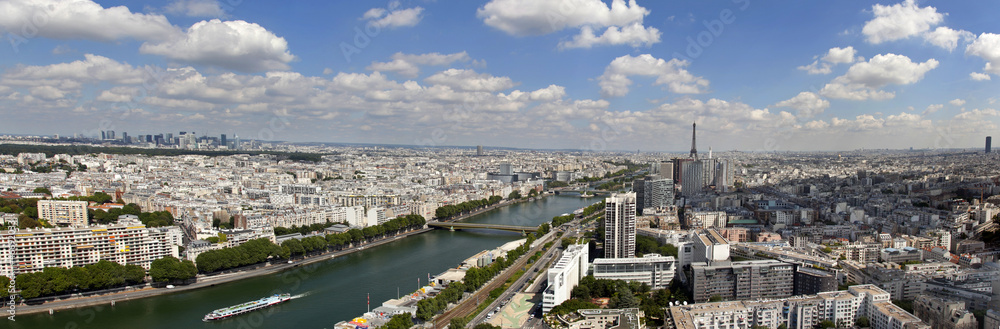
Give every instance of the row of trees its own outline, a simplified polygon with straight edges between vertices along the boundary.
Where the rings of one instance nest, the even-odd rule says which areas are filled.
[[[58,267],[46,267],[40,272],[26,273],[16,276],[16,288],[20,290],[20,296],[25,299],[113,288],[142,283],[146,274],[145,270],[137,265],[122,265],[105,259],[93,264],[68,268]]]
[[[323,252],[331,249],[338,250],[363,242],[369,242],[378,238],[394,235],[407,231],[423,227],[426,221],[421,215],[410,215],[398,217],[380,225],[370,226],[363,229],[352,229],[343,233],[330,234],[323,236],[314,236],[301,239],[292,239],[284,241],[280,246],[275,244],[264,238],[252,240],[236,247],[207,251],[199,254],[196,260],[198,270],[203,273],[208,273],[261,263],[270,258],[287,259],[293,256],[304,255],[315,252]]]
[[[535,239],[534,235],[529,235],[525,243],[513,250],[507,252],[505,256],[498,257],[494,262],[487,266],[481,267],[474,267],[467,270],[463,280],[467,291],[472,292],[478,289],[491,279],[513,264],[515,260],[523,255],[530,250],[530,245]]]
[[[436,209],[435,214],[435,218],[446,218],[465,213],[484,207],[499,203],[503,198],[499,196],[491,196],[491,197],[478,200],[473,200],[467,201],[454,205],[448,205],[442,206]]]
[[[455,302],[461,299],[463,291],[473,292],[477,290],[494,277],[506,268],[512,265],[514,261],[523,255],[530,249],[530,245],[535,239],[534,234],[529,234],[526,242],[517,248],[507,252],[506,257],[499,257],[491,264],[482,268],[478,267],[474,267],[467,270],[463,282],[456,282],[452,283],[436,297],[422,300],[418,302],[417,318],[426,321],[432,318],[437,314],[443,311],[449,303]]]
[[[172,256],[168,256],[156,260],[151,263],[149,274],[153,282],[161,282],[165,283],[174,282],[183,282],[194,278],[197,274],[197,268],[193,262],[189,260],[180,260]]]
[[[208,273],[261,263],[270,257],[280,258],[283,254],[283,249],[266,238],[258,238],[244,243],[235,247],[210,250],[201,253],[196,257],[196,262],[198,270],[203,273]]]
[[[426,298],[417,302],[418,309],[415,316],[422,321],[427,321],[434,317],[437,314],[445,310],[448,304],[456,302],[461,299],[464,292],[467,288],[466,285],[461,282],[453,282],[436,296],[432,298]]]
[[[290,234],[299,233],[304,235],[308,234],[312,232],[320,231],[324,229],[332,226],[337,223],[314,223],[316,224],[297,226],[297,225],[290,228],[280,227],[274,227],[274,232],[276,236],[280,236]]]
[[[96,210],[89,210],[88,215],[92,223],[103,224],[116,223],[120,215],[135,215],[142,223],[148,227],[155,227],[170,226],[174,224],[174,216],[168,211],[142,212],[141,207],[133,203],[129,203],[120,208],[112,208],[106,211],[100,209]]]

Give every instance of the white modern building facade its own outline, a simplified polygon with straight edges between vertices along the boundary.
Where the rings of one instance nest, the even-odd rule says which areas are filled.
[[[542,311],[547,314],[551,309],[569,299],[573,288],[577,286],[581,279],[587,275],[589,254],[588,245],[582,244],[576,244],[568,247],[556,263],[547,272],[548,285],[543,293]]]
[[[649,254],[639,258],[599,258],[594,260],[593,267],[593,276],[598,279],[620,280],[644,283],[648,285],[653,289],[664,289],[669,288],[670,283],[675,276],[677,260],[671,256],[662,256],[658,254]]]

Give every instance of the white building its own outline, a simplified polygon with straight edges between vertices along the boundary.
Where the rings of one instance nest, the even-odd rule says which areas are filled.
[[[543,294],[543,299],[542,308],[544,313],[548,313],[551,309],[569,299],[573,288],[578,285],[580,279],[587,275],[588,265],[588,245],[576,244],[568,247],[556,263],[549,269],[547,274],[548,284]]]
[[[69,267],[93,264],[101,260],[113,261],[124,265],[129,264],[139,265],[148,270],[152,261],[172,254],[163,241],[143,225],[131,223],[123,225],[99,226],[84,228],[53,228],[20,230],[15,235],[9,234],[0,235],[0,245],[14,245],[13,255],[10,248],[0,248],[0,273],[7,275],[41,271],[45,267]]]
[[[629,258],[634,257],[635,253],[636,217],[636,195],[633,191],[628,193],[614,194],[605,200],[606,205],[605,212],[605,245],[604,243],[605,258]]]
[[[670,256],[662,256],[658,254],[649,254],[639,258],[599,258],[594,260],[593,274],[596,279],[603,279],[631,281],[644,283],[648,285],[653,289],[667,289],[676,272],[676,261],[674,257]]]
[[[54,225],[73,227],[87,227],[87,201],[81,201],[47,200],[40,200],[37,204],[38,214],[39,218],[47,220]]]

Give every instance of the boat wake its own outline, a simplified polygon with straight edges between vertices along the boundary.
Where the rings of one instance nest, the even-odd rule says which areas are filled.
[[[291,299],[297,299],[309,295],[309,292],[305,292],[307,293],[298,294],[298,295],[291,296]]]

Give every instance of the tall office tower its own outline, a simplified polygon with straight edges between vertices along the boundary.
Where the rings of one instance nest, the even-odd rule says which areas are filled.
[[[482,145],[478,145],[477,147],[477,151],[476,155],[479,156],[483,156],[484,154],[483,150],[483,146]]]
[[[693,161],[689,161],[681,162],[681,194],[684,196],[692,196],[701,192],[704,185],[704,173],[703,175],[704,166],[701,160],[697,160]]]
[[[671,162],[662,162],[659,166],[659,175],[664,178],[673,180],[675,179],[674,170],[674,164]]]
[[[674,196],[673,189],[674,184],[672,179],[658,178],[654,178],[646,181],[644,204],[645,207],[651,209],[663,208],[673,204],[673,200]]]
[[[105,131],[101,131],[101,140],[106,140],[107,138],[106,133]]]
[[[604,258],[631,258],[635,256],[636,214],[636,195],[633,191],[626,193],[615,193],[605,200],[606,205],[605,212],[605,231]]]
[[[228,142],[226,134],[221,134],[220,141],[220,146],[227,147],[228,147]]]
[[[985,149],[985,153],[990,153],[991,151],[991,142],[992,138],[991,136],[987,136],[986,139]]]
[[[734,185],[734,179],[732,163],[729,159],[719,159],[716,168],[715,179],[714,184],[718,191],[727,192],[729,191],[729,187]]]
[[[697,159],[696,140],[696,123],[692,123],[692,146],[691,148],[690,155],[688,155],[692,158]]]
[[[702,181],[702,188],[710,186],[714,183],[716,171],[716,168],[718,163],[717,159],[708,158],[699,160],[701,162],[703,167],[702,172],[703,176]]]
[[[645,210],[645,206],[647,203],[645,199],[646,193],[645,191],[646,187],[646,179],[637,179],[633,181],[633,185],[632,192],[634,192],[636,196],[636,212],[637,216],[643,215]]]
[[[129,139],[127,132],[123,132],[122,135],[122,139],[124,143],[128,144],[130,142]]]
[[[174,144],[173,134],[171,133],[167,133],[165,139],[167,144]]]
[[[234,145],[234,149],[235,149],[239,150],[241,142],[239,137],[237,133],[235,136]]]
[[[499,174],[504,175],[511,175],[512,173],[511,167],[510,163],[501,163],[499,166]]]

